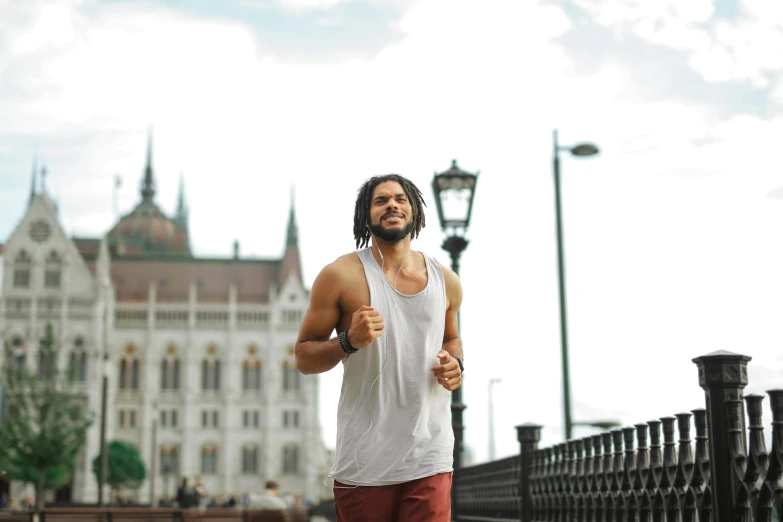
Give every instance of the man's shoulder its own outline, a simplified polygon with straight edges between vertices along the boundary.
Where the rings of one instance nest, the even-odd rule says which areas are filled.
[[[337,283],[346,283],[350,284],[356,277],[363,274],[363,267],[360,259],[356,252],[352,252],[339,257],[324,267],[319,276],[329,281]]]
[[[354,252],[350,252],[340,256],[331,263],[331,265],[341,268],[354,268],[357,266],[363,266],[359,257],[359,252],[355,251]]]

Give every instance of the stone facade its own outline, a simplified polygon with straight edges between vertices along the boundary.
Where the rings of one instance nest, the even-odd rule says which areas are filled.
[[[99,454],[102,380],[108,378],[106,440],[120,439],[136,445],[145,461],[149,476],[135,497],[148,502],[153,488],[157,499],[173,496],[180,478],[202,475],[210,495],[235,495],[262,490],[265,479],[278,480],[283,493],[300,494],[315,501],[332,493],[323,484],[331,466],[318,421],[318,377],[301,375],[296,369],[293,351],[300,323],[308,305],[308,293],[302,284],[293,200],[284,255],[279,259],[244,259],[236,252],[232,259],[206,259],[192,256],[183,199],[174,219],[167,218],[155,204],[151,158],[149,153],[140,204],[101,238],[69,238],[61,227],[56,208],[44,189],[32,189],[28,209],[0,252],[0,331],[32,370],[37,366],[37,343],[47,322],[53,325],[59,348],[59,364],[77,363],[77,384],[97,418],[71,480],[71,499],[76,502],[95,502],[98,484],[91,470],[92,459]]]

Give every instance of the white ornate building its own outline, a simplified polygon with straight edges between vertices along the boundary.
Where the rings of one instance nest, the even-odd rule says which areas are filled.
[[[316,500],[331,494],[323,484],[330,467],[318,419],[318,377],[301,375],[296,369],[293,349],[301,320],[308,304],[308,293],[302,282],[293,200],[284,254],[280,259],[240,258],[236,242],[232,258],[198,258],[191,253],[186,208],[181,186],[176,217],[168,218],[155,203],[155,186],[149,145],[139,204],[102,238],[68,238],[59,221],[57,209],[44,189],[37,189],[34,169],[29,206],[5,244],[0,246],[0,331],[16,350],[16,362],[34,369],[40,364],[37,343],[46,324],[52,323],[59,346],[59,365],[76,364],[76,384],[83,389],[96,420],[64,496],[78,502],[95,502],[98,486],[90,465],[99,452],[102,379],[108,376],[107,441],[118,439],[135,444],[145,461],[149,477],[137,493],[140,501],[148,501],[153,487],[157,498],[173,496],[180,477],[202,475],[209,493],[234,495],[261,490],[266,479],[277,479],[283,491]]]

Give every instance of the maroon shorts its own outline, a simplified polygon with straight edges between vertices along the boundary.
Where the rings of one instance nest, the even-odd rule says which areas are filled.
[[[452,471],[399,484],[384,486],[363,486],[353,487],[335,481],[334,495],[338,522],[451,522],[451,497]]]

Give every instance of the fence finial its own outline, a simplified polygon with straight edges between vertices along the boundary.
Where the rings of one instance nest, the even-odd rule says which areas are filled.
[[[733,469],[728,432],[731,426],[731,412],[727,410],[726,401],[740,401],[738,414],[740,422],[738,438],[737,442],[745,448],[745,422],[744,405],[742,401],[742,391],[748,383],[747,366],[752,357],[723,350],[692,359],[698,368],[700,386],[704,389],[707,409],[707,421],[710,457],[710,476],[714,522],[729,522],[732,518],[733,504],[737,497],[741,484]]]

